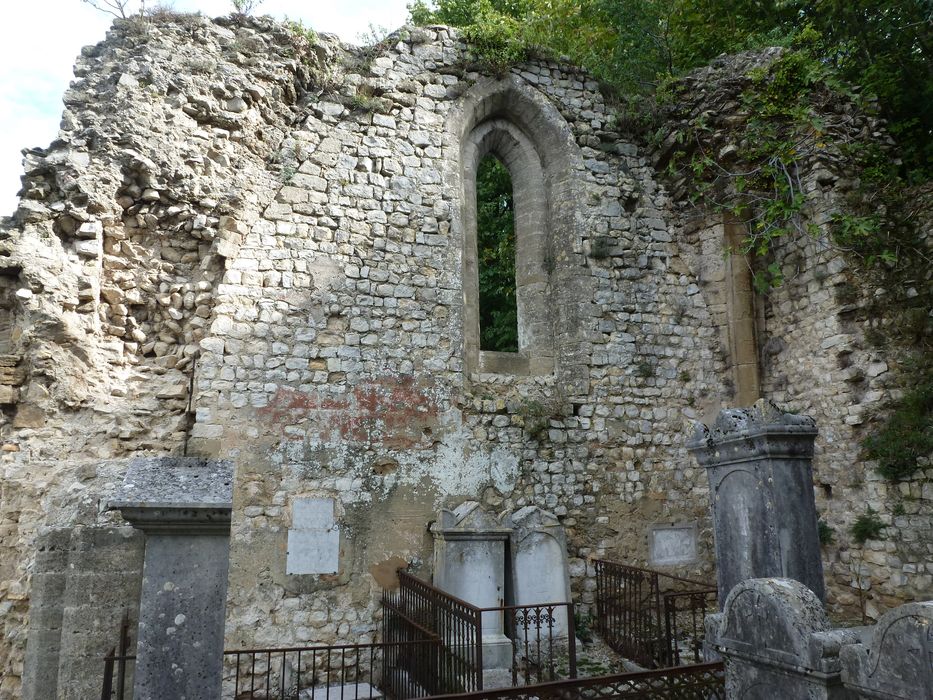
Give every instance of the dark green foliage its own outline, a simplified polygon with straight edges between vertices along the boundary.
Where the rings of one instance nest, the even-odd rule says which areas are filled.
[[[559,412],[557,406],[551,405],[546,405],[539,401],[532,399],[525,399],[519,407],[518,414],[522,417],[524,430],[532,439],[539,440],[546,438],[550,425],[551,416]]]
[[[878,461],[878,472],[891,481],[909,478],[919,469],[918,458],[929,458],[933,453],[933,362],[920,373],[911,372],[911,376],[919,380],[892,408],[892,412],[881,428],[861,442],[867,458]]]
[[[808,22],[823,36],[823,56],[842,78],[859,87],[864,93],[877,96],[884,115],[889,121],[889,128],[899,141],[906,170],[913,179],[930,177],[933,172],[933,77],[930,62],[933,51],[933,5],[927,0],[813,0],[793,3],[804,23]]]
[[[859,516],[849,530],[857,544],[863,544],[870,539],[878,539],[885,526],[874,510],[869,506],[866,513]]]
[[[468,37],[499,36],[497,54],[516,61],[519,45],[544,47],[556,53],[565,53],[599,79],[624,94],[651,92],[668,76],[675,76],[705,64],[718,55],[769,46],[788,46],[806,36],[820,64],[848,83],[858,86],[863,94],[876,96],[891,131],[901,143],[904,172],[917,181],[933,176],[933,71],[929,67],[933,48],[933,5],[927,0],[416,0],[409,8],[415,24],[444,23],[466,28]]]
[[[417,25],[433,24],[442,24],[459,27],[466,27],[477,23],[482,14],[492,11],[515,18],[523,18],[527,16],[534,4],[533,0],[438,0],[435,4],[424,0],[416,0],[407,6],[413,23]]]
[[[591,615],[582,613],[575,609],[574,614],[574,630],[578,639],[585,644],[590,643],[593,639],[593,633],[592,629],[593,621]]]
[[[637,377],[647,379],[655,376],[656,372],[656,366],[653,362],[647,361],[643,361],[638,363],[635,369],[635,374]]]
[[[465,38],[469,43],[477,58],[486,68],[495,73],[503,73],[511,66],[528,58],[530,44],[528,34],[522,20],[528,16],[533,4],[533,0],[440,0],[435,7],[429,7],[425,0],[417,0],[408,6],[412,23],[417,24],[444,24],[461,27]]]
[[[820,519],[818,522],[818,535],[821,545],[825,546],[831,544],[834,540],[834,528],[830,527],[824,520]]]
[[[481,163],[477,175],[477,243],[480,299],[479,297],[481,349],[506,352],[518,352],[515,251],[514,212],[512,198],[512,181],[508,170],[497,158],[488,155]]]

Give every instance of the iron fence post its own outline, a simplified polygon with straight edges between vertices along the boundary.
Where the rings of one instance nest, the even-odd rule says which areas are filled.
[[[675,638],[677,633],[676,626],[676,598],[666,595],[663,597],[664,603],[665,631],[666,648],[664,650],[665,657],[662,665],[667,666],[677,665],[679,659],[678,646]]]
[[[113,678],[114,664],[115,648],[112,648],[105,657],[105,662],[104,675],[101,696],[101,700],[111,700]]]
[[[483,643],[482,612],[477,608],[474,613],[476,622],[475,626],[476,632],[476,686],[477,690],[483,690]]]
[[[567,611],[568,621],[568,640],[569,648],[568,652],[569,658],[569,677],[573,679],[577,678],[576,657],[576,629],[575,611],[574,602],[569,602]]]

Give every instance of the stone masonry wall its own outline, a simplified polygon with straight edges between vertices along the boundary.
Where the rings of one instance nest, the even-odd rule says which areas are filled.
[[[485,73],[453,31],[444,28],[404,29],[372,49],[352,49],[323,36],[312,40],[267,20],[215,20],[183,16],[116,24],[106,40],[79,57],[58,141],[27,153],[23,197],[0,242],[0,361],[4,371],[0,516],[1,699],[19,696],[26,638],[47,628],[30,621],[37,543],[47,527],[106,533],[122,523],[105,505],[133,454],[184,454],[231,458],[236,468],[227,615],[227,647],[367,640],[377,628],[378,592],[402,565],[429,576],[432,546],[427,527],[439,508],[478,498],[496,513],[534,504],[556,513],[567,530],[572,586],[580,603],[593,601],[592,558],[599,555],[645,565],[651,525],[697,524],[698,558],[677,572],[712,579],[707,480],[684,452],[683,420],[708,418],[737,397],[721,274],[710,269],[723,231],[714,224],[687,225],[656,180],[652,163],[638,147],[622,138],[596,83],[571,66],[538,59],[500,76]],[[468,217],[463,208],[465,136],[488,119],[505,119],[524,134],[541,168],[547,203],[544,255],[533,275],[547,294],[553,358],[518,371],[489,372],[490,363],[470,362]],[[765,395],[814,414],[825,441],[850,439],[838,381],[826,383],[804,403],[789,387],[815,385],[803,360],[834,333],[809,321],[839,312],[828,295],[814,298],[821,311],[774,296],[762,322],[788,381],[764,367]],[[304,498],[332,499],[339,546],[337,574],[286,574],[295,502]],[[121,615],[95,609],[81,653],[90,657],[113,646]],[[69,673],[60,659],[59,688],[78,677]],[[109,563],[124,576],[128,553]]]
[[[832,144],[874,141],[886,148],[891,142],[877,116],[860,112],[849,101],[836,98],[824,100],[820,117],[827,129],[816,149],[803,146],[795,170],[807,203],[798,222],[801,230],[815,227],[815,235],[786,236],[777,242],[771,259],[782,269],[783,284],[754,299],[761,394],[786,409],[813,416],[819,429],[814,464],[814,488],[819,516],[833,531],[832,541],[823,546],[829,609],[840,618],[876,618],[902,601],[925,600],[933,596],[933,492],[929,462],[910,481],[887,482],[862,455],[861,441],[886,413],[886,403],[903,391],[894,370],[904,361],[904,349],[887,338],[871,341],[872,328],[879,335],[870,299],[903,294],[908,298],[929,294],[930,278],[914,280],[913,287],[891,293],[858,268],[831,237],[832,216],[845,208],[846,197],[858,188],[858,178]],[[683,80],[684,100],[674,109],[681,113],[667,125],[669,145],[688,122],[684,116],[708,116],[708,150],[713,153],[727,153],[742,136],[741,126],[749,115],[743,112],[741,94],[750,84],[749,72],[779,57],[779,48],[762,53],[723,57]],[[708,249],[699,284],[706,288],[718,278],[722,257],[715,233],[708,226],[711,213],[680,205],[687,229],[699,226]],[[880,538],[857,544],[849,530],[870,506],[886,525]],[[921,237],[929,251],[931,223],[929,192],[918,192]],[[685,199],[683,181],[672,184],[681,202]]]
[[[557,513],[569,531],[574,585],[583,603],[593,601],[587,558],[600,553],[646,563],[648,523],[700,521],[703,550],[694,572],[710,573],[705,476],[690,464],[679,442],[682,418],[691,414],[682,375],[712,397],[719,397],[721,366],[705,300],[691,281],[691,250],[681,249],[664,216],[665,199],[635,147],[620,141],[595,83],[554,63],[527,64],[496,80],[465,67],[465,47],[444,28],[408,32],[360,73],[346,73],[338,91],[310,104],[308,115],[283,145],[294,157],[294,167],[259,217],[239,220],[238,252],[229,256],[211,328],[198,363],[192,450],[234,458],[237,464],[228,615],[228,646],[296,643],[371,636],[379,586],[391,582],[392,568],[404,562],[429,575],[431,550],[426,528],[438,509],[481,494],[488,507],[506,512],[532,503]],[[494,113],[532,126],[565,134],[581,197],[559,204],[571,211],[572,228],[551,232],[555,245],[550,277],[556,314],[577,324],[558,328],[555,371],[541,375],[465,373],[462,282],[463,229],[458,198],[460,130],[469,130],[469,106],[508,95]],[[334,498],[341,537],[339,573],[332,575],[288,575],[286,545],[292,505],[298,497]],[[554,143],[539,143],[545,170],[555,167],[546,157]],[[358,95],[379,95],[365,105]]]
[[[763,313],[765,331],[762,350],[765,394],[788,409],[813,416],[820,428],[814,474],[818,514],[834,530],[832,542],[823,547],[830,605],[838,613],[863,609],[868,618],[875,619],[904,600],[928,600],[933,593],[933,474],[929,468],[919,471],[913,479],[892,484],[875,472],[872,463],[862,460],[860,443],[874,419],[884,415],[884,404],[897,389],[890,354],[866,341],[867,319],[851,296],[860,280],[838,252],[815,241],[781,251],[780,259],[789,274],[786,285],[769,296]],[[886,525],[881,537],[857,544],[848,530],[871,507]]]

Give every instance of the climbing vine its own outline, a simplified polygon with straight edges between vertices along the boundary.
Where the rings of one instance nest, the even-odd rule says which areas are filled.
[[[929,360],[933,342],[931,263],[919,224],[924,200],[902,175],[890,146],[880,143],[874,135],[852,138],[852,109],[871,112],[872,107],[841,82],[812,46],[820,38],[803,36],[801,42],[766,65],[751,71],[739,98],[739,119],[730,125],[708,123],[716,115],[690,115],[675,139],[668,146],[667,178],[683,192],[691,192],[692,201],[712,210],[727,213],[746,226],[740,252],[750,257],[756,290],[764,294],[784,283],[784,271],[774,257],[776,246],[796,237],[825,234],[821,241],[836,248],[851,262],[856,284],[869,292],[861,295],[868,341],[898,349],[892,356],[900,365],[901,397],[887,405],[887,419],[870,432],[862,444],[867,458],[877,461],[879,472],[891,481],[912,477],[933,451],[933,361]],[[851,183],[824,231],[811,222],[805,183],[821,178],[833,182],[846,177]],[[681,104],[676,86],[666,114],[676,113]]]

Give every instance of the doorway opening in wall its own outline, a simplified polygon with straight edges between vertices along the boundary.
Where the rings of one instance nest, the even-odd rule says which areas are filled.
[[[506,166],[495,156],[489,155],[481,160],[477,173],[477,242],[479,291],[480,349],[485,351],[518,352],[518,319],[516,293],[516,244],[512,178]]]

